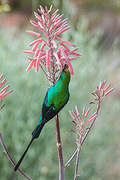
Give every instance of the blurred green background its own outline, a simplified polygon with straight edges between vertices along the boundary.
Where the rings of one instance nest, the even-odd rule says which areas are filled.
[[[31,137],[31,133],[36,124],[39,119],[41,108],[43,98],[48,87],[48,83],[40,70],[37,74],[33,69],[26,74],[26,68],[28,64],[27,56],[22,51],[29,48],[28,43],[34,38],[24,32],[32,28],[29,23],[30,18],[33,17],[33,11],[38,9],[39,5],[48,6],[52,3],[55,9],[60,8],[61,13],[63,13],[69,18],[69,22],[72,28],[64,34],[64,39],[69,40],[78,46],[83,56],[77,60],[72,62],[74,68],[75,74],[72,78],[70,85],[70,91],[71,97],[69,103],[60,113],[60,119],[61,133],[64,157],[65,162],[76,148],[75,140],[75,136],[72,131],[73,129],[72,120],[69,115],[68,110],[72,110],[77,103],[80,110],[92,99],[90,93],[94,90],[101,80],[105,79],[115,87],[115,91],[105,101],[102,105],[100,116],[97,120],[95,125],[85,143],[80,156],[79,175],[78,179],[83,180],[120,180],[120,142],[119,138],[120,134],[120,51],[120,1],[118,0],[68,0],[65,1],[61,0],[33,0],[35,1],[23,0],[19,1],[15,0],[0,0],[0,74],[4,73],[12,89],[14,89],[14,93],[8,96],[4,101],[6,105],[4,109],[0,112],[0,129],[8,149],[14,160],[17,161],[20,157]],[[58,179],[58,162],[56,145],[55,124],[53,119],[45,127],[39,139],[35,141],[20,167],[34,180],[54,180]],[[0,180],[21,180],[24,178],[18,174],[13,172],[13,167],[9,162],[0,144]],[[65,179],[73,180],[75,162],[73,161],[70,166],[65,171]]]

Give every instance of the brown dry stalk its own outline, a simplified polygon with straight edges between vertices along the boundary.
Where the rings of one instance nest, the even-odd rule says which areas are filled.
[[[86,139],[94,124],[98,116],[100,109],[100,104],[101,102],[99,98],[96,112],[97,117],[96,115],[96,117],[92,122],[89,128],[87,128],[87,130],[81,141],[81,146],[79,146],[81,152],[81,147]],[[65,168],[69,166],[72,160],[74,159],[78,152],[79,152],[80,155],[79,149],[78,151],[78,147],[73,154],[67,162],[66,161],[64,168],[65,166]]]
[[[59,120],[58,113],[55,118],[56,129],[56,133],[57,145],[58,154],[59,164],[59,180],[64,180],[64,167],[63,158],[62,149],[61,140],[60,133]]]
[[[15,167],[15,163],[16,164],[10,155],[6,146],[2,137],[2,135],[0,132],[0,141],[3,148],[3,150],[5,153],[7,157],[13,166],[14,167]],[[28,180],[33,180],[28,176],[19,168],[18,169],[19,174],[21,174],[24,178]]]

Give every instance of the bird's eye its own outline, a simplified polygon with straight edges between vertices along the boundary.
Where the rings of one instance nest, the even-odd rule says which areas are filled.
[[[67,72],[65,73],[69,72],[69,69],[67,64],[65,64],[63,70],[63,72]]]
[[[68,68],[68,65],[66,64],[65,63],[64,68]]]

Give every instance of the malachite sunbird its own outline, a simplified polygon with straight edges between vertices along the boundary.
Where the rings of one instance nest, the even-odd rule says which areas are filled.
[[[41,114],[40,119],[37,124],[37,125],[33,131],[32,134],[32,138],[30,142],[25,151],[18,162],[14,168],[15,172],[17,170],[21,163],[24,157],[28,150],[34,139],[38,138],[40,134],[42,129],[46,123],[54,117],[67,103],[69,99],[69,88],[70,76],[70,72],[68,67],[69,66],[65,64],[60,76],[56,83],[49,88],[43,101],[42,109],[42,113]]]

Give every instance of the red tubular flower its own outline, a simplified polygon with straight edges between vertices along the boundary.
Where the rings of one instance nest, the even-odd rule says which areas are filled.
[[[33,66],[35,68],[37,72],[41,68],[48,72],[50,73],[48,74],[54,74],[59,71],[59,74],[64,64],[68,64],[71,74],[73,74],[73,69],[71,63],[71,61],[81,56],[81,54],[77,53],[78,48],[70,50],[70,47],[74,47],[75,45],[68,41],[63,40],[63,39],[59,37],[66,31],[70,29],[67,22],[67,17],[66,19],[62,19],[63,15],[58,14],[59,9],[52,13],[52,5],[49,10],[47,8],[43,9],[43,8],[41,5],[39,10],[38,10],[40,14],[39,14],[35,12],[34,13],[36,19],[35,23],[34,21],[30,21],[33,26],[39,31],[42,32],[43,36],[41,39],[41,33],[36,32],[32,31],[27,31],[28,33],[33,35],[37,37],[39,39],[36,39],[29,44],[32,48],[32,50],[26,50],[25,53],[29,53],[34,56],[30,58],[30,62],[27,69],[27,73]]]
[[[11,94],[13,92],[13,90],[9,90],[9,91],[7,91],[9,87],[9,85],[6,86],[0,90],[0,103],[3,98],[6,97],[8,94]],[[0,82],[0,88],[4,86],[7,80],[6,79],[3,79],[4,75],[3,74],[0,76],[0,81],[2,80],[2,82]],[[3,79],[3,80],[2,79]]]

